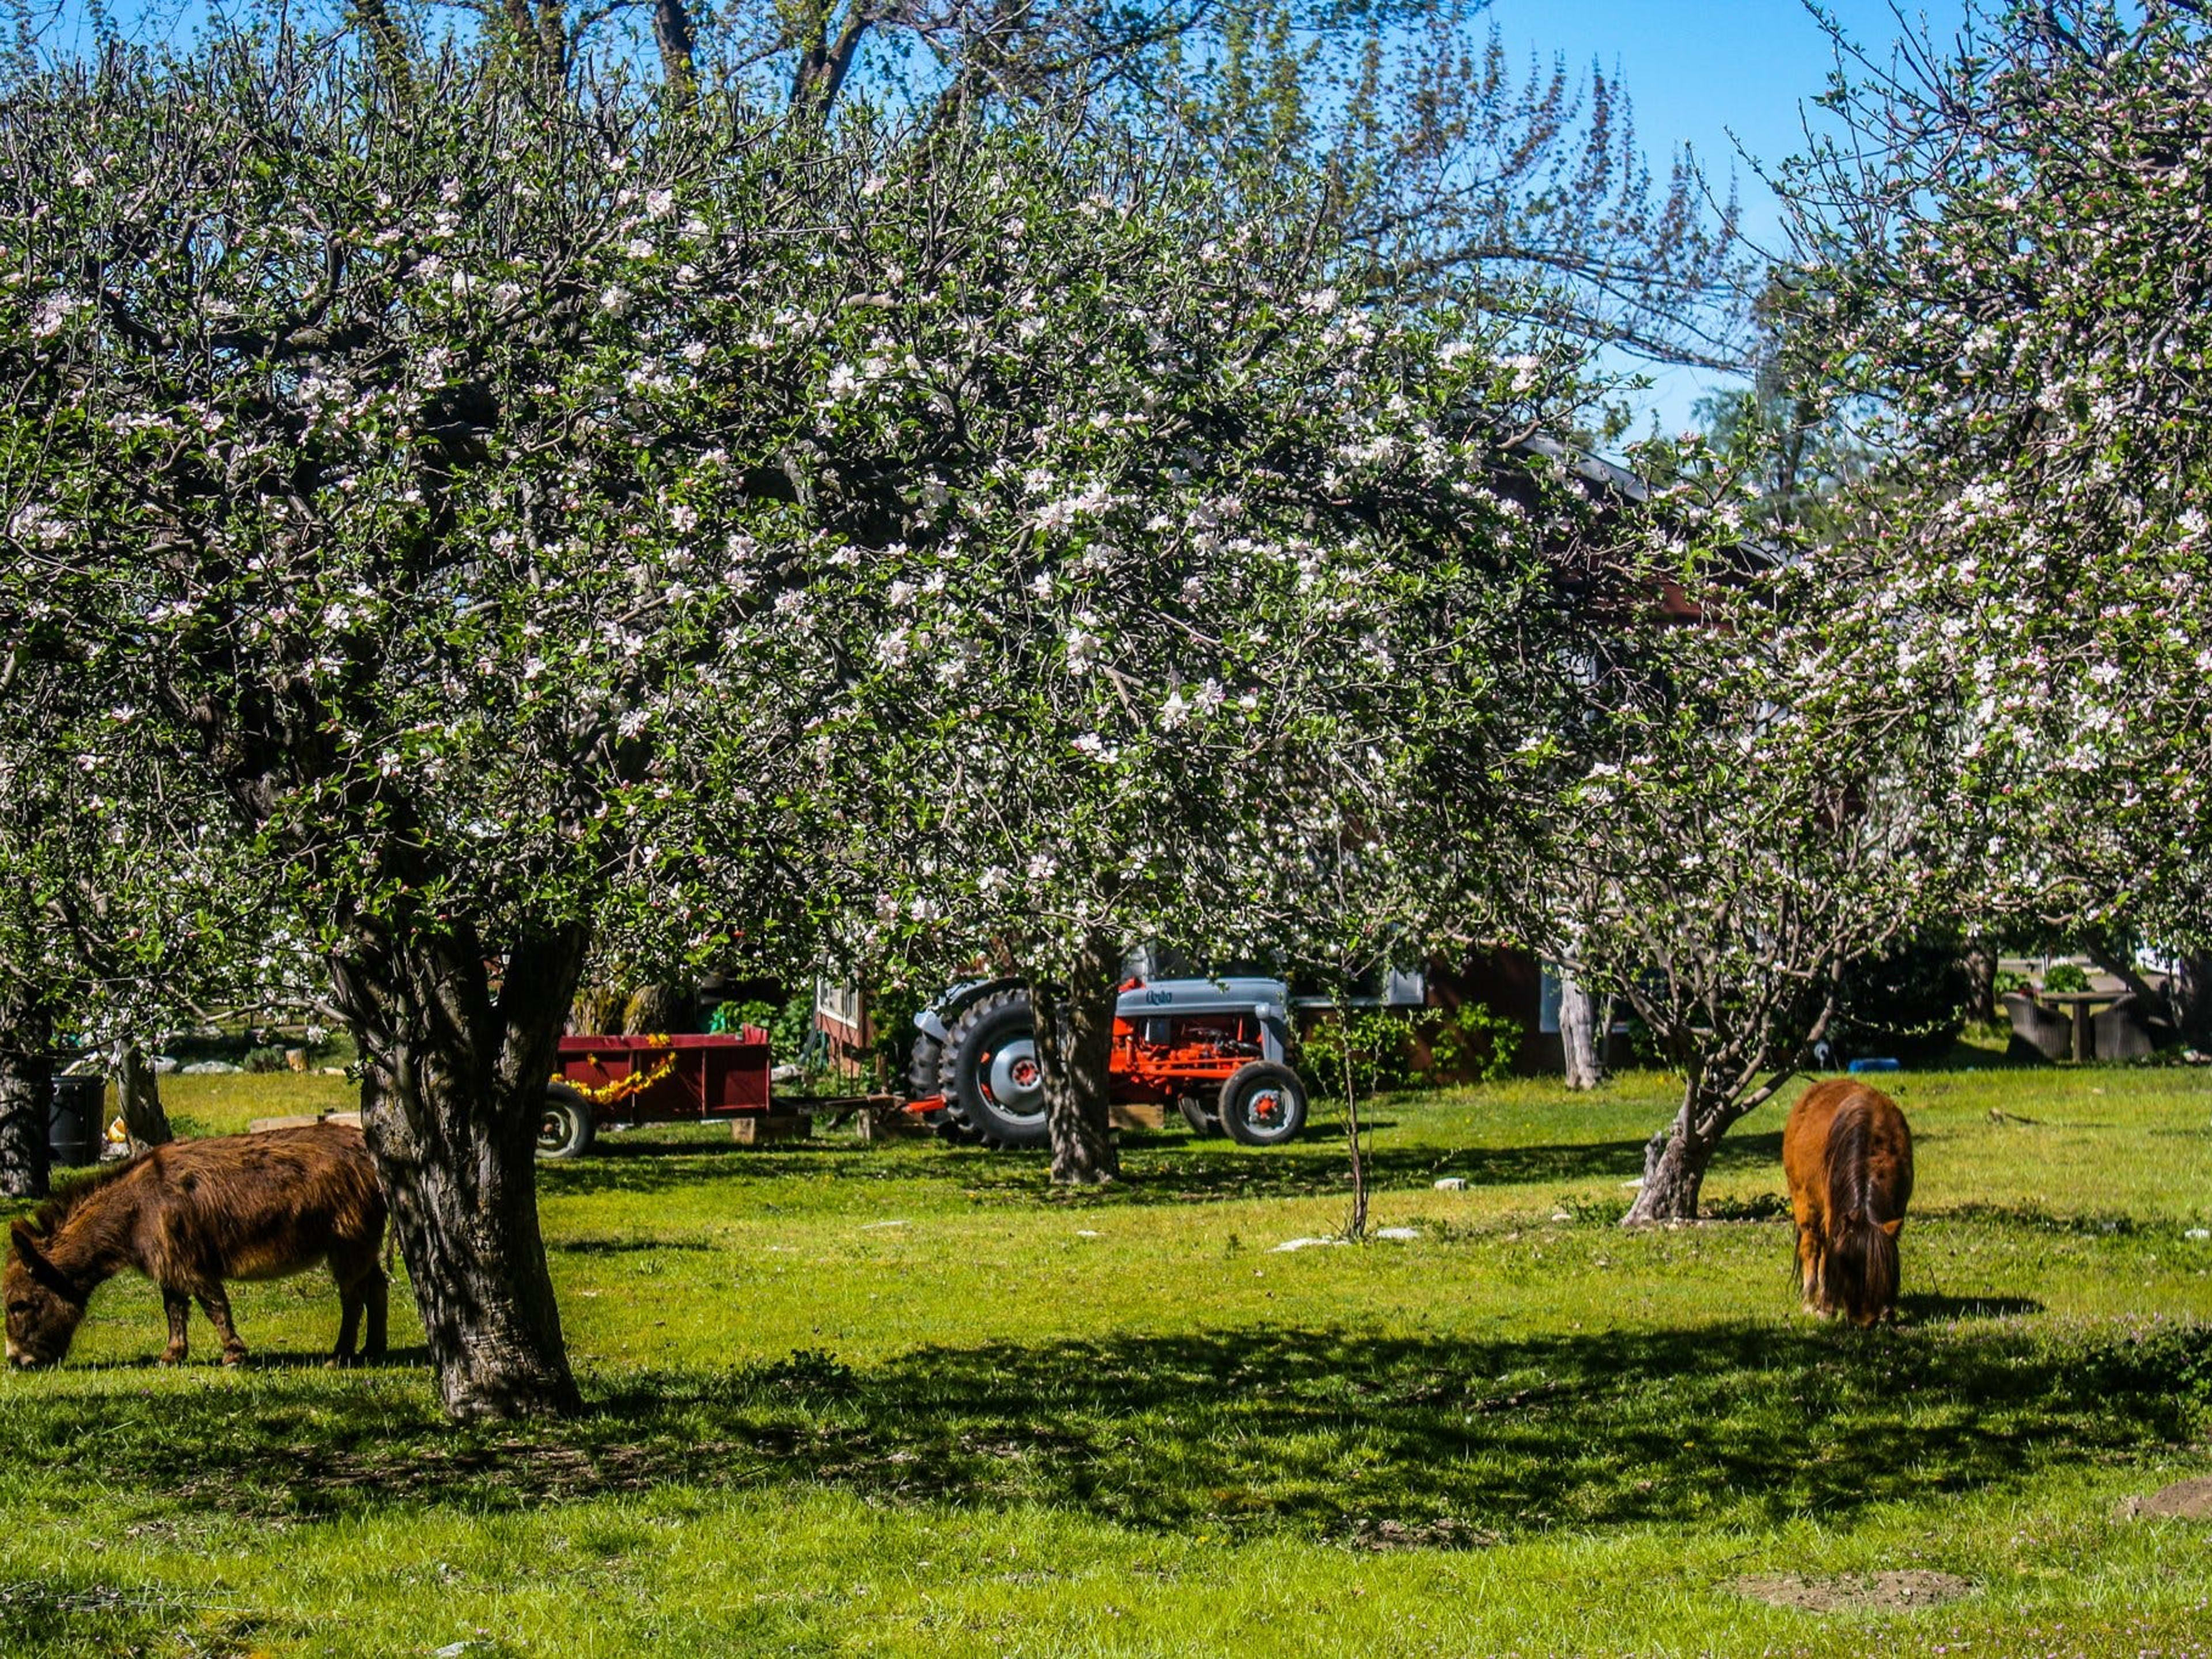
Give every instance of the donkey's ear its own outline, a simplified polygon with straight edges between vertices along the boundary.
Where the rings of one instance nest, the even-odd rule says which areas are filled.
[[[43,1260],[37,1248],[37,1235],[27,1220],[19,1218],[11,1223],[9,1231],[11,1238],[15,1249],[27,1265]]]
[[[1904,1218],[1900,1216],[1882,1221],[1878,1224],[1881,1231],[1893,1240],[1898,1237],[1903,1224]]]

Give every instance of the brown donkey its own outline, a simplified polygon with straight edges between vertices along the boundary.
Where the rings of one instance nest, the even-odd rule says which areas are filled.
[[[1899,1286],[1898,1238],[1913,1182],[1911,1139],[1905,1117],[1887,1095],[1847,1078],[1823,1082],[1810,1089],[1794,1107],[1784,1129],[1783,1152],[1796,1227],[1799,1276],[1807,1309],[1826,1316],[1839,1311],[1861,1327],[1894,1314]]]
[[[226,1365],[241,1361],[246,1353],[233,1324],[223,1282],[276,1278],[326,1262],[341,1294],[341,1322],[333,1364],[349,1361],[364,1310],[368,1325],[363,1358],[380,1357],[386,1341],[387,1284],[377,1259],[387,1212],[362,1133],[349,1126],[321,1125],[161,1146],[65,1192],[11,1228],[13,1246],[0,1286],[5,1300],[5,1357],[21,1369],[50,1365],[64,1358],[93,1290],[125,1267],[137,1269],[161,1286],[170,1334],[163,1363],[185,1358],[190,1300],[197,1299],[222,1338]]]

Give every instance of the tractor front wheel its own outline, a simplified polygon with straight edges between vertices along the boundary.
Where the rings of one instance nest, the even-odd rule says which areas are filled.
[[[537,1156],[540,1161],[563,1161],[580,1157],[592,1146],[596,1126],[592,1104],[574,1088],[556,1083],[547,1088],[537,1142]]]
[[[1240,1068],[1221,1086],[1219,1121],[1231,1139],[1243,1146],[1278,1146],[1292,1139],[1303,1130],[1309,1112],[1305,1085],[1289,1066],[1269,1061],[1254,1061]]]

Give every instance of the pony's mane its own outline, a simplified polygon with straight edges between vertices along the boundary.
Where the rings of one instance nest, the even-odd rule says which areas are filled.
[[[1869,1145],[1874,1112],[1863,1097],[1854,1097],[1836,1110],[1831,1123],[1825,1152],[1831,1225],[1844,1216],[1865,1216],[1869,1205],[1871,1180]]]
[[[84,1176],[75,1177],[60,1186],[30,1217],[31,1229],[43,1238],[50,1239],[89,1197],[130,1173],[149,1152],[143,1152]]]

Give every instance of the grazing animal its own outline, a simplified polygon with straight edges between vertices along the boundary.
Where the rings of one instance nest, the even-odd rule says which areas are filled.
[[[1860,1327],[1894,1315],[1899,1284],[1898,1239],[1913,1183],[1911,1139],[1905,1117],[1890,1097],[1851,1079],[1817,1084],[1796,1103],[1784,1129],[1783,1152],[1796,1227],[1798,1270],[1806,1307],[1825,1316],[1839,1311]]]
[[[387,1212],[361,1131],[350,1126],[325,1124],[160,1146],[61,1194],[11,1230],[13,1245],[0,1285],[5,1310],[5,1357],[24,1370],[57,1364],[65,1356],[94,1289],[124,1268],[135,1268],[161,1286],[170,1335],[161,1362],[176,1363],[186,1356],[189,1303],[196,1298],[222,1340],[224,1364],[236,1364],[246,1353],[232,1322],[224,1281],[276,1278],[325,1262],[341,1294],[341,1322],[332,1364],[349,1362],[364,1310],[368,1316],[363,1358],[380,1357],[386,1342],[387,1281],[377,1260]]]

